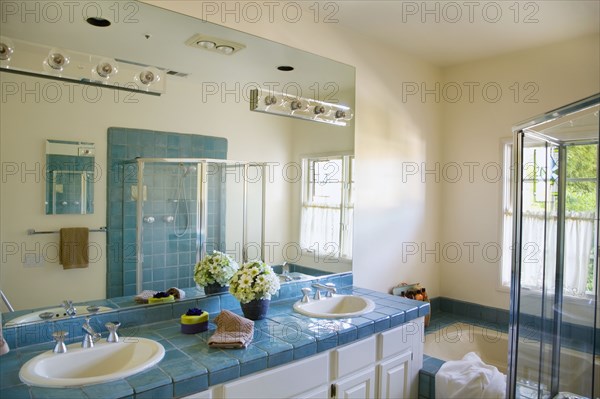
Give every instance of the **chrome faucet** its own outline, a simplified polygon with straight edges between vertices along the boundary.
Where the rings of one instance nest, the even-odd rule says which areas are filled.
[[[282,272],[281,276],[284,278],[285,282],[288,282],[294,280],[290,277],[289,272],[290,272],[290,268],[287,262],[283,262],[282,265]]]
[[[337,291],[335,285],[332,283],[320,284],[322,283],[315,283],[311,286],[317,289],[316,290],[313,300],[320,300],[321,298],[321,290],[325,290],[326,292],[325,296],[328,297],[332,297]]]
[[[117,322],[109,322],[105,324],[105,326],[109,332],[109,336],[108,336],[106,341],[110,343],[115,343],[119,342],[119,338],[117,334],[117,329],[120,327],[121,323]]]
[[[65,300],[62,302],[62,306],[65,310],[66,314],[70,317],[75,317],[77,313],[77,309],[76,308],[73,304],[73,301],[71,300]]]
[[[84,333],[84,337],[82,343],[82,348],[91,348],[94,346],[94,342],[101,338],[101,334],[96,332],[90,324],[91,317],[87,316],[83,325],[82,324],[82,329]]]
[[[310,300],[309,295],[312,291],[311,288],[305,287],[306,288],[302,288],[301,290],[303,294],[303,298],[301,300],[302,303],[308,303]]]
[[[56,331],[52,333],[52,335],[56,342],[56,344],[53,350],[53,352],[58,354],[61,353],[65,353],[67,352],[67,348],[64,342],[64,341],[68,335],[68,331]]]

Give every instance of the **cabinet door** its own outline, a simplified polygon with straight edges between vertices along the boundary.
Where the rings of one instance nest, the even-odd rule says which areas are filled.
[[[375,372],[374,367],[352,375],[339,381],[335,385],[335,398],[352,399],[369,399],[375,397]]]
[[[294,398],[296,399],[329,399],[330,393],[330,385],[328,384],[316,389],[300,394],[299,395]]]
[[[407,398],[411,397],[411,374],[412,352],[409,350],[402,354],[380,363],[377,367],[378,389],[378,398],[384,399],[401,398]]]

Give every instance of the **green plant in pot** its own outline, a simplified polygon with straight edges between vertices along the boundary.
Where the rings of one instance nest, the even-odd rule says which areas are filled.
[[[196,264],[194,271],[194,280],[198,285],[204,287],[205,294],[211,294],[221,292],[226,292],[229,281],[239,268],[238,263],[225,253],[215,251],[211,254],[207,254],[201,261]]]
[[[252,320],[259,320],[265,318],[269,307],[271,296],[277,293],[280,287],[279,278],[270,266],[260,260],[245,263],[236,271],[230,281],[229,292],[239,300],[245,317]]]

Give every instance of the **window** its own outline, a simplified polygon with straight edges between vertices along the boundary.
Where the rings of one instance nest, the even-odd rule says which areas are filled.
[[[537,144],[533,146],[523,146],[523,180],[522,191],[523,195],[522,235],[522,270],[521,281],[523,286],[540,291],[545,283],[546,290],[554,288],[554,260],[556,251],[558,159],[558,147]],[[595,258],[595,233],[598,145],[571,145],[566,148],[566,175],[565,255],[564,294],[572,296],[584,296],[594,290],[595,274],[594,262]],[[503,286],[510,287],[513,213],[512,160],[512,144],[506,143],[504,149],[503,214],[501,281]]]
[[[352,259],[352,230],[354,191],[354,180],[353,176],[354,156],[332,156],[330,157],[306,158],[302,160],[303,174],[302,206],[301,219],[300,246],[303,250],[314,254],[319,257]]]

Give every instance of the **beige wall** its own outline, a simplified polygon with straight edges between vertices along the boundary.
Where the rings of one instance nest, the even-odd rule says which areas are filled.
[[[499,290],[499,266],[492,248],[486,256],[481,251],[486,244],[501,244],[501,182],[495,182],[496,165],[501,164],[500,139],[512,136],[511,127],[519,122],[599,92],[600,88],[600,43],[597,35],[444,69],[444,83],[478,82],[483,85],[491,82],[501,87],[503,93],[497,102],[492,102],[495,95],[490,88],[487,101],[475,90],[474,102],[469,102],[467,94],[457,103],[445,103],[443,109],[442,145],[444,149],[442,165],[474,163],[474,181],[469,183],[467,166],[463,166],[463,177],[453,184],[453,174],[441,179],[443,203],[441,245],[457,243],[463,248],[463,256],[455,263],[453,253],[441,258],[440,267],[441,295],[453,298],[508,309],[509,299],[508,291]],[[466,242],[475,248],[473,262],[468,257]],[[483,166],[489,162],[492,166],[483,174]],[[519,95],[515,99],[516,87],[520,87]]]

